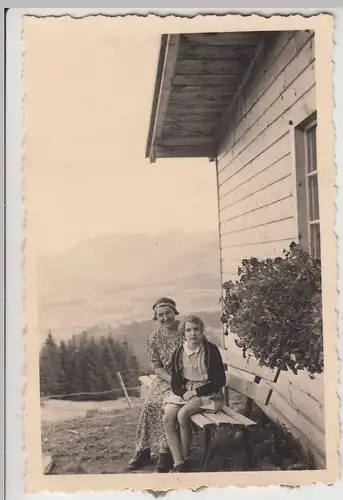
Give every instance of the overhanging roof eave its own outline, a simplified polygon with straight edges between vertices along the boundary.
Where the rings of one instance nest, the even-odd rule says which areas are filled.
[[[157,116],[156,115],[160,90],[163,74],[166,51],[167,47],[168,35],[162,35],[158,60],[154,91],[150,119],[148,137],[147,141],[145,157],[149,158],[151,154],[153,136],[155,124]]]

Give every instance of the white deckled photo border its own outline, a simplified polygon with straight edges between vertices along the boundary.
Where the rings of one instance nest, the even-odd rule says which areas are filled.
[[[26,354],[30,348],[30,338],[26,336],[25,349],[22,340],[22,332],[30,326],[25,324],[24,314],[17,314],[22,308],[22,297],[32,284],[25,271],[27,263],[22,260],[22,250],[25,240],[25,214],[22,197],[25,188],[22,184],[22,107],[21,102],[25,92],[21,84],[21,64],[22,52],[26,50],[21,43],[22,15],[32,14],[39,16],[69,14],[78,17],[96,13],[114,15],[119,10],[113,9],[18,9],[8,18],[7,39],[8,60],[7,65],[7,82],[6,147],[6,204],[7,208],[6,229],[6,295],[7,299],[6,346],[7,364],[6,368],[7,426],[7,446],[7,494],[18,498],[19,488],[18,474],[22,477],[19,490],[24,492],[25,456],[23,445],[25,437],[22,396],[27,382],[23,380],[22,375],[27,368],[25,358]],[[343,97],[339,90],[343,72],[343,12],[339,16],[335,13],[335,50],[334,97],[335,101],[334,122],[336,139],[343,135]],[[196,494],[219,497],[232,493],[238,498],[260,495],[262,499],[276,494],[282,497],[296,492],[277,486],[261,487],[258,491],[253,486],[243,489],[231,485],[219,490],[215,489],[216,479],[208,477],[213,488]],[[343,492],[343,483],[338,483],[332,487],[321,484],[301,487],[297,493],[303,497],[308,494],[315,498],[325,495],[328,498],[340,498]],[[90,482],[84,477],[84,487],[88,492],[81,492],[73,486],[68,491],[79,491],[71,494],[75,497],[103,498],[112,496],[109,478],[99,477],[106,485],[106,491],[90,492]],[[335,185],[340,187],[343,176],[342,170],[343,146],[340,140],[335,141],[335,154],[337,174]],[[339,238],[343,222],[340,209],[343,195],[339,188],[336,200],[336,233]],[[131,493],[123,490],[115,493],[118,497],[130,495],[134,499],[147,494],[140,492]],[[37,484],[31,484],[28,489],[42,500],[48,497],[48,493],[37,493]],[[48,481],[43,480],[41,491],[48,491],[54,498],[63,495],[50,490]],[[339,295],[338,316],[341,330],[343,317],[342,310],[342,295]],[[160,488],[145,486],[145,490],[163,491],[163,484],[159,482]],[[64,482],[67,478],[56,477],[51,485]],[[342,407],[343,392],[340,386],[339,393],[341,401],[341,421],[343,412]],[[338,243],[339,254],[337,264],[342,261],[341,244]],[[342,288],[342,273],[340,270],[337,288]],[[172,491],[168,495],[185,495],[184,491]],[[342,339],[338,345],[341,360],[343,355]],[[185,484],[184,488],[194,488],[196,484],[193,480],[192,484]],[[343,453],[342,437],[339,451]],[[341,362],[340,371],[340,381],[343,371]],[[197,485],[203,484],[199,477]],[[16,358],[16,363],[10,361]],[[117,483],[112,478],[112,484]],[[30,411],[28,406],[25,411]]]

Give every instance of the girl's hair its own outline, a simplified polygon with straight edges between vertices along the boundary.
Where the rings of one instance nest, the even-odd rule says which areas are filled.
[[[184,320],[182,324],[181,330],[184,335],[185,333],[185,329],[187,321],[188,322],[195,323],[199,328],[202,334],[203,332],[204,334],[205,326],[203,321],[200,317],[190,314],[192,315],[188,315]]]

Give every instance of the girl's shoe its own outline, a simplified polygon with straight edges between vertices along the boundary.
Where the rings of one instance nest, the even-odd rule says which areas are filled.
[[[173,465],[173,461],[172,457],[170,453],[160,453],[158,461],[156,467],[156,472],[159,473],[166,473],[170,471],[172,469]]]
[[[183,473],[188,472],[187,462],[183,462],[173,467],[173,469],[169,472],[174,473]]]
[[[140,451],[136,453],[132,459],[130,461],[126,469],[127,470],[129,471],[140,470],[151,462],[151,456],[150,449],[146,449]]]

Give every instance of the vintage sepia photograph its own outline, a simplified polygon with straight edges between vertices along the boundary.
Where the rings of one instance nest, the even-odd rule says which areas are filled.
[[[326,363],[327,356],[335,354],[335,276],[328,267],[335,262],[333,223],[331,139],[324,140],[333,107],[328,93],[319,105],[319,94],[330,81],[330,74],[321,71],[324,83],[317,83],[320,63],[319,36],[309,17],[292,29],[286,24],[241,24],[242,29],[204,28],[184,18],[181,29],[158,22],[158,28],[144,29],[144,19],[118,30],[113,18],[27,17],[23,21],[25,109],[24,177],[27,212],[27,254],[30,266],[27,290],[32,329],[26,333],[28,350],[34,357],[28,391],[36,394],[36,432],[28,432],[28,443],[39,450],[40,474],[48,479],[59,475],[60,489],[70,476],[77,476],[118,475],[128,484],[137,484],[145,474],[162,489],[177,473],[182,485],[196,476],[205,485],[207,473],[227,474],[226,484],[235,484],[229,474],[244,473],[246,484],[257,485],[255,475],[280,473],[276,482],[287,484],[289,472],[336,470],[338,405],[328,398],[327,384],[334,394],[337,385],[336,360]],[[275,484],[272,474],[265,484]]]

